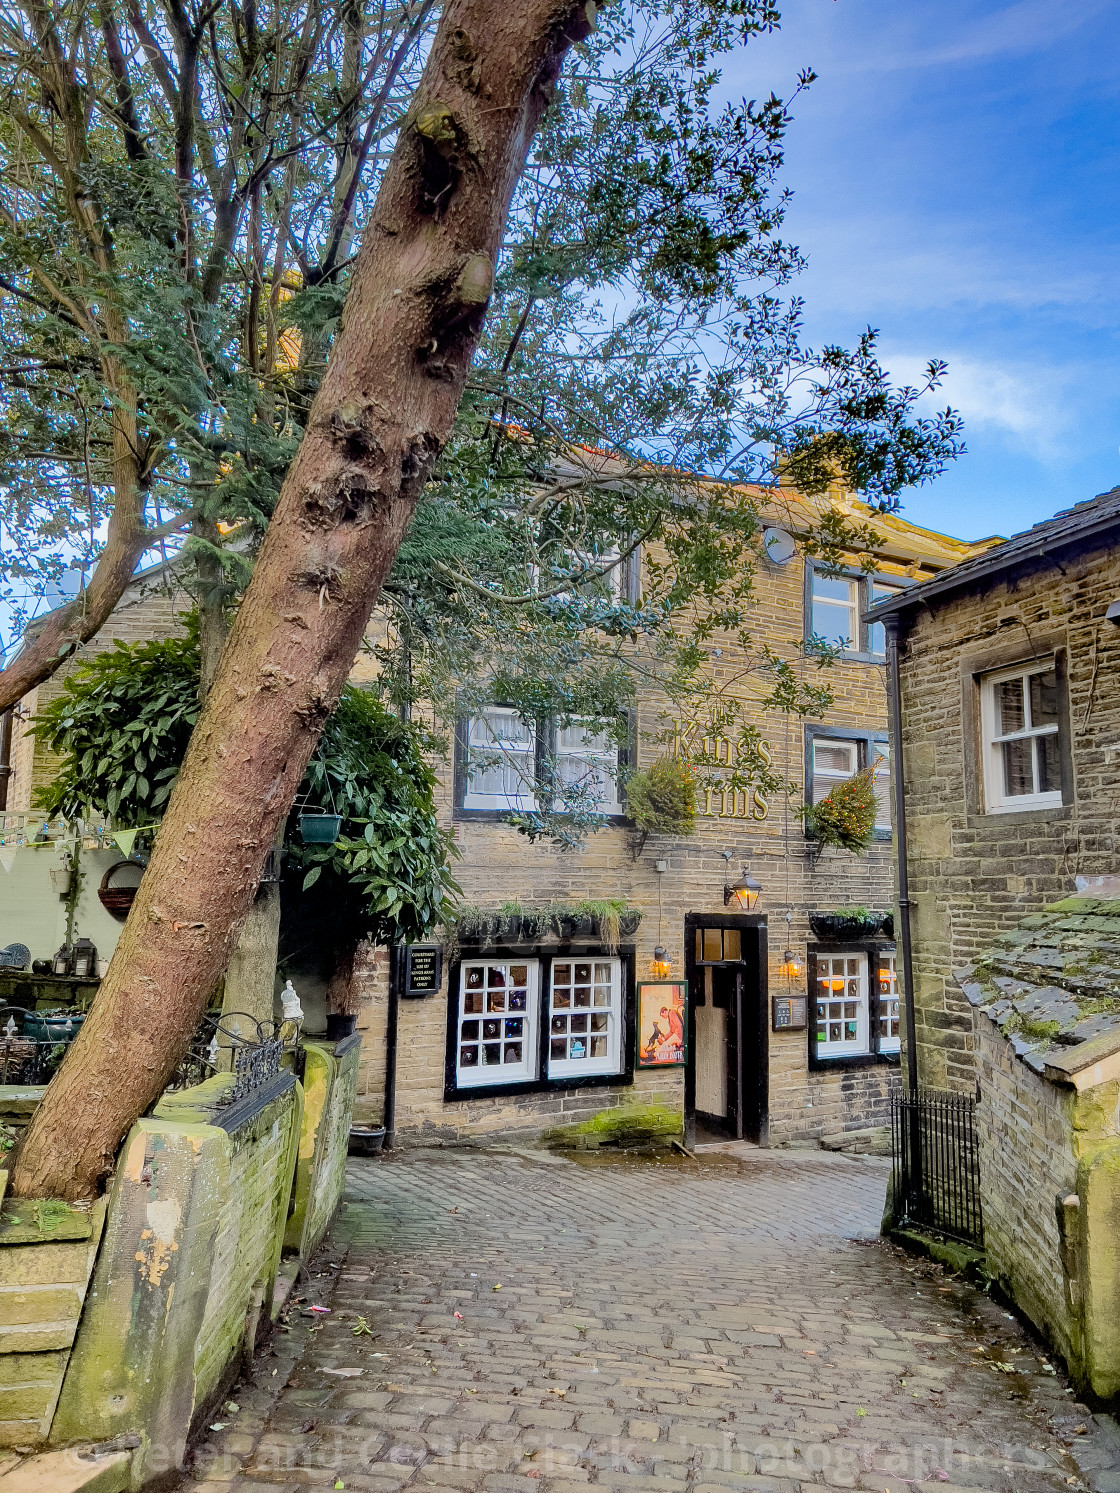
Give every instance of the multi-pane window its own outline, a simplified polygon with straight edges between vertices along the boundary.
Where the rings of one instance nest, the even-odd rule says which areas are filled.
[[[811,635],[847,652],[863,653],[879,658],[885,656],[886,646],[885,628],[882,623],[863,624],[861,613],[898,592],[900,586],[887,583],[877,576],[835,575],[814,568],[811,572],[809,631]]]
[[[880,1052],[895,1053],[900,1052],[900,1028],[898,975],[895,952],[881,952],[878,956],[879,999],[878,1004],[878,1048]]]
[[[811,633],[832,646],[854,651],[859,650],[861,600],[863,588],[858,580],[840,576],[833,576],[814,570],[812,574]]]
[[[463,808],[514,811],[530,809],[536,807],[536,732],[533,723],[525,721],[514,709],[492,705],[470,720],[467,727],[467,746],[466,777]]]
[[[742,956],[741,932],[739,928],[722,927],[697,927],[695,933],[695,961],[702,964],[741,961]]]
[[[1059,728],[1059,685],[1055,665],[1023,666],[990,675],[981,681],[981,712],[984,741],[985,806],[988,811],[1007,812],[1062,804]]]
[[[550,1078],[587,1076],[600,1073],[617,1073],[621,1067],[621,961],[612,957],[553,961],[550,985],[548,1072]]]
[[[886,839],[892,830],[891,802],[890,751],[887,741],[878,739],[879,733],[857,733],[833,737],[812,728],[808,732],[805,793],[808,803],[816,804],[826,797],[831,790],[870,764],[873,770],[873,783],[876,799],[875,829],[877,836]]]
[[[583,806],[604,814],[622,813],[615,774],[618,758],[617,744],[608,731],[595,729],[597,722],[575,721],[566,726],[558,726],[556,733],[555,771],[562,795],[572,800],[581,799]]]
[[[456,1076],[459,1087],[519,1082],[536,1078],[539,961],[466,960],[461,965],[457,1039]]]
[[[554,805],[568,810],[615,815],[624,813],[618,789],[620,754],[617,732],[594,720],[573,720],[564,725],[548,719],[526,719],[510,706],[489,706],[460,725],[459,808],[470,811],[487,811],[497,814],[530,811],[552,798]]]
[[[820,1059],[868,1053],[869,1045],[868,960],[864,952],[817,953],[815,1001],[816,1031],[816,1055]]]

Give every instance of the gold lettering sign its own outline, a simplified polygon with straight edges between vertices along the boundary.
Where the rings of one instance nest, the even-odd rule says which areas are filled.
[[[705,786],[703,803],[697,811],[705,817],[760,821],[768,818],[769,802],[759,789],[729,787]],[[701,754],[707,763],[732,769],[747,753],[742,742],[734,742],[727,736],[706,735],[701,740]],[[696,724],[679,727],[673,745],[674,756],[688,758],[688,750],[696,741],[698,730]],[[772,755],[767,743],[759,741],[755,751],[766,767],[772,764]]]

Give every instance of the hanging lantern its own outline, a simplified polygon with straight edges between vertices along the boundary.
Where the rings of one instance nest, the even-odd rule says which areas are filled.
[[[724,904],[729,905],[733,903],[742,910],[750,912],[757,903],[762,887],[761,883],[750,875],[744,865],[742,876],[733,884],[724,886]]]
[[[650,974],[656,978],[662,979],[668,977],[672,971],[672,962],[663,946],[659,945],[654,948],[653,957],[648,966]]]
[[[787,948],[783,953],[781,963],[779,967],[779,974],[785,978],[792,981],[801,976],[803,968],[791,949]]]

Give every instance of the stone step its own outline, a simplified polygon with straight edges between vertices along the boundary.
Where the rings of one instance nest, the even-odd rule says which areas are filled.
[[[0,1472],[0,1493],[123,1493],[129,1484],[132,1455],[131,1450],[117,1450],[100,1453],[94,1448],[69,1448],[28,1457],[6,1472]]]

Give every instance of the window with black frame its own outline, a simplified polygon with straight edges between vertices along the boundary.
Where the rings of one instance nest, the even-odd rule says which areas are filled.
[[[886,650],[885,630],[882,623],[863,623],[862,614],[872,606],[896,594],[903,586],[878,575],[869,575],[856,571],[831,571],[823,567],[809,566],[807,579],[806,632],[808,640],[816,639],[845,653],[877,660],[884,659]]]

